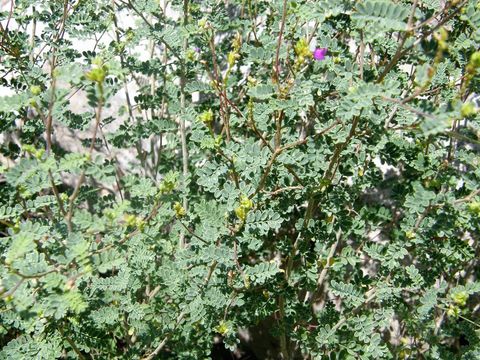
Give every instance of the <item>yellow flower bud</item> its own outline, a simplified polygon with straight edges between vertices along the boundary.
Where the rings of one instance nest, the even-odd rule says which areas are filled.
[[[87,72],[85,76],[86,76],[87,79],[93,82],[100,83],[102,83],[104,80],[106,76],[106,72],[104,68],[102,67],[100,68],[94,68]]]
[[[476,114],[476,110],[474,104],[471,102],[467,102],[463,104],[460,111],[461,112],[461,116],[464,118],[472,116]]]
[[[447,315],[451,317],[458,317],[460,314],[460,309],[459,307],[452,304],[451,304],[447,310]]]
[[[474,214],[480,215],[480,202],[472,202],[468,204],[468,207],[467,207],[470,212]]]
[[[244,207],[240,206],[234,209],[237,218],[243,222],[245,221],[247,216],[247,212]]]
[[[232,43],[232,45],[236,53],[237,52],[238,54],[238,50],[239,52],[241,46],[242,40],[241,34],[237,32],[237,33]]]
[[[451,297],[455,304],[456,304],[463,307],[464,306],[465,306],[468,300],[469,296],[467,292],[463,291],[457,293],[451,294]]]
[[[134,226],[136,225],[136,221],[137,219],[135,215],[130,214],[126,214],[125,216],[124,214],[124,219],[127,226]]]
[[[416,236],[415,232],[414,232],[410,230],[408,232],[407,230],[405,234],[408,239],[414,239]]]
[[[30,93],[31,91],[32,95],[36,96],[40,94],[41,92],[41,87],[37,85],[32,85],[30,88]]]
[[[200,19],[197,23],[198,27],[204,30],[208,27],[208,23],[207,18],[203,17],[205,18]]]
[[[246,196],[244,195],[243,194],[240,198],[240,205],[248,210],[250,210],[253,206],[253,201]]]
[[[248,275],[245,275],[244,278],[244,285],[246,289],[249,289],[251,284],[250,280]]]
[[[210,108],[209,110],[204,112],[199,116],[199,120],[202,122],[206,124],[210,124],[213,120],[213,112]]]
[[[175,202],[173,208],[176,214],[176,217],[179,218],[184,217],[186,215],[186,211],[182,205],[178,202]]]
[[[297,56],[300,57],[307,58],[312,56],[311,52],[310,52],[308,43],[306,39],[305,38],[301,38],[296,44],[294,48],[294,50]]]
[[[227,334],[230,330],[226,322],[222,321],[221,321],[219,325],[214,330],[223,336]]]
[[[239,53],[236,51],[230,51],[228,55],[227,60],[230,68],[233,67],[237,59],[241,58],[240,57]]]

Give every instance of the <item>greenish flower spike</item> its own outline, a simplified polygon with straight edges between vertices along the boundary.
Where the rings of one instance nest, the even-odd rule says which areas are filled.
[[[240,198],[240,205],[236,208],[235,209],[235,213],[237,217],[242,223],[245,222],[248,213],[253,206],[253,201],[243,194]]]
[[[464,291],[460,291],[462,292],[458,292],[451,295],[451,297],[455,304],[462,307],[465,306],[469,297],[468,293]]]
[[[477,111],[476,110],[475,105],[471,102],[467,102],[463,104],[461,108],[461,116],[465,118],[468,117],[475,115]]]
[[[201,114],[198,119],[202,122],[208,125],[212,123],[213,119],[213,111],[210,109]]]
[[[184,207],[179,202],[175,202],[173,206],[173,208],[175,212],[177,218],[180,218],[185,216],[186,215],[186,211]]]
[[[32,95],[36,96],[40,94],[41,92],[42,91],[40,86],[36,85],[32,85],[30,88],[30,93],[31,91]]]

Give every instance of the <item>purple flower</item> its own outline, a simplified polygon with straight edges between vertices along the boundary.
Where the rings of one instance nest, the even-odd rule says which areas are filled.
[[[201,49],[199,47],[195,47],[194,50],[196,53],[200,53]]]
[[[313,52],[313,58],[318,61],[324,60],[327,53],[327,48],[316,48]]]

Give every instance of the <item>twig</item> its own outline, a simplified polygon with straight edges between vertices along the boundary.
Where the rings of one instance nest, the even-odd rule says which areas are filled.
[[[81,360],[86,360],[87,358],[80,350],[69,336],[65,334],[65,333],[61,324],[58,328],[59,331],[62,337],[66,340],[77,355]],[[90,358],[90,356],[87,357]]]
[[[254,192],[248,198],[252,198],[257,194],[264,188],[266,180],[270,172],[272,166],[276,159],[283,151],[283,149],[279,149],[275,150],[266,166],[266,167],[257,187]]]
[[[280,28],[280,33],[279,33],[277,45],[275,59],[275,68],[274,79],[277,83],[278,85],[280,76],[279,61],[279,57],[282,40],[286,19],[287,11],[287,0],[283,0],[283,9]]]
[[[461,315],[458,315],[458,317],[464,320],[478,328],[480,328],[480,324],[477,323]],[[443,307],[439,305],[434,305],[438,308],[445,311],[448,310]]]
[[[363,70],[364,65],[364,61],[365,45],[363,38],[363,33],[364,32],[360,31],[360,39],[361,39],[359,55],[359,76],[361,80],[363,80],[364,68]]]
[[[404,54],[402,50],[406,40],[410,35],[413,19],[418,2],[418,0],[414,0],[411,12],[408,20],[406,32],[402,37],[398,46],[396,52],[390,62],[386,66],[381,74],[377,80],[377,84],[378,83],[382,82],[385,77],[392,68],[396,65],[398,61]]]
[[[404,102],[403,101],[384,96],[381,97],[381,98],[386,101],[392,102],[397,104],[406,109],[420,116],[425,118],[436,119],[436,117],[430,114],[423,112],[412,107],[408,105],[404,104]]]
[[[296,190],[300,190],[304,188],[303,186],[288,186],[286,187],[277,189],[277,190],[269,192],[267,193],[271,196],[275,196],[283,192],[287,191]]]
[[[234,289],[231,294],[229,301],[227,304],[225,308],[223,319],[225,321],[227,318],[228,312],[230,308],[234,302],[238,294],[238,291],[235,289]]]
[[[55,94],[56,88],[56,78],[55,73],[57,58],[56,53],[58,42],[63,36],[65,27],[66,20],[68,13],[68,0],[64,0],[64,6],[63,13],[59,27],[59,29],[55,37],[51,60],[50,69],[51,84],[50,87],[50,98],[47,117],[46,118],[46,151],[47,157],[50,156],[51,149],[52,145],[51,132],[52,134],[53,113],[53,109],[56,98]]]
[[[127,2],[120,0],[120,2],[135,12],[144,22],[152,31],[156,31],[155,27],[147,20],[143,13],[138,10],[133,4],[131,0],[127,0]],[[156,36],[156,40],[157,38],[177,59],[181,59],[180,55],[167,43],[163,37],[164,36]]]
[[[128,87],[128,83],[126,77],[122,75],[122,81],[124,89],[127,109],[130,121],[133,123],[138,123],[133,113],[133,108],[129,91]],[[120,44],[120,33],[118,25],[117,17],[115,11],[116,2],[112,0],[112,16],[114,28],[115,37],[117,44]],[[145,172],[145,167],[146,169],[144,158],[142,151],[142,142],[141,138],[135,143],[135,147],[137,151],[138,157]],[[123,51],[119,52],[120,63],[123,69],[125,66],[125,60],[124,56]]]
[[[8,28],[13,15],[14,8],[15,2],[14,0],[10,0],[10,7],[8,16],[5,28],[0,24],[0,30],[2,30],[2,38],[0,42],[1,45],[3,45],[4,37],[5,39],[8,35],[9,28],[8,30]]]
[[[280,337],[280,348],[282,356],[282,359],[287,360],[291,359],[290,358],[288,348],[285,325],[285,316],[286,318],[285,309],[285,298],[283,294],[281,294],[280,296],[279,294],[278,304],[280,319],[279,318],[281,332]]]
[[[246,0],[248,1],[249,11],[249,15],[252,25],[252,32],[254,36],[255,41],[258,45],[259,42],[256,31],[256,27],[261,24],[261,23],[257,25],[256,23],[257,15],[252,9],[251,2],[251,0]]]
[[[455,2],[453,1],[451,1],[447,3],[447,6],[438,12],[433,15],[428,19],[413,27],[412,30],[417,30],[421,28],[435,20],[438,16],[442,15],[448,11],[454,4]]]
[[[196,234],[187,226],[180,220],[179,221],[181,225],[182,225],[184,229],[188,231],[192,236],[206,244],[209,244],[209,242]]]
[[[189,168],[188,164],[189,160],[188,150],[186,137],[185,116],[185,97],[186,71],[185,60],[181,59],[180,98],[180,104],[181,110],[179,122],[180,126],[181,147],[182,157],[183,183],[184,188],[186,187],[187,179],[189,175]],[[189,5],[188,0],[183,0],[183,26],[186,27],[188,23],[188,7]],[[179,248],[185,248],[185,234],[182,230],[179,237]],[[188,208],[188,196],[183,196],[183,207],[186,211]],[[183,43],[183,52],[186,53],[188,46],[188,37],[185,37]],[[185,188],[184,192],[188,192]]]
[[[157,286],[150,292],[149,292],[147,296],[148,296],[148,301],[150,301],[156,296],[159,291],[160,291],[161,287],[159,284],[158,286]]]
[[[74,209],[74,203],[79,194],[81,186],[85,180],[85,170],[83,170],[76,185],[72,194],[69,199],[68,210],[66,217],[68,231],[72,233],[72,220]],[[98,85],[100,92],[100,96],[98,102],[96,113],[96,119],[90,146],[88,152],[89,157],[91,157],[94,149],[97,133],[100,123],[102,115],[103,101],[103,86],[100,82]]]
[[[212,28],[212,36],[210,37],[209,44],[212,55],[213,71],[214,76],[215,80],[214,82],[215,86],[218,90],[219,94],[220,113],[223,121],[224,128],[226,133],[227,141],[230,141],[231,136],[230,131],[229,121],[227,108],[224,100],[227,96],[223,83],[220,76],[221,72],[217,61],[217,57],[215,47],[215,43],[214,34]]]
[[[348,319],[354,315],[356,315],[361,309],[361,308],[369,303],[376,297],[375,288],[374,288],[367,292],[367,294],[370,292],[374,292],[366,298],[364,302],[353,309],[353,310],[349,311],[349,316],[346,315],[343,317],[331,328],[330,333],[332,333],[336,332],[339,328],[345,324]]]
[[[313,39],[318,28],[319,24],[318,20],[316,20],[314,24],[314,26],[310,35],[309,36],[307,40],[307,42],[310,46],[310,44]]]
[[[5,298],[12,295],[23,283],[25,280],[26,279],[22,277],[12,289],[4,293],[0,294],[0,298]]]
[[[141,230],[137,227],[136,229],[129,233],[122,239],[115,243],[110,244],[100,249],[94,251],[89,255],[91,256],[102,253],[111,249],[114,247],[121,245],[133,237],[141,232]],[[156,202],[148,216],[146,216],[143,220],[143,221],[146,226],[150,221],[152,219],[156,216],[161,205],[160,201]]]
[[[29,59],[32,65],[34,64],[34,55],[35,39],[37,20],[36,15],[35,17],[36,9],[34,5],[32,8],[32,30],[29,44],[30,50]]]
[[[186,310],[183,310],[178,316],[174,326],[172,330],[166,335],[160,343],[154,350],[153,352],[146,356],[141,359],[144,360],[149,360],[153,359],[157,355],[158,355],[165,346],[168,340],[173,334],[173,333],[180,324],[186,315]],[[203,284],[202,289],[203,290],[209,282],[214,271],[218,263],[214,260],[210,266],[209,271],[206,278]]]
[[[399,56],[399,58],[401,58],[413,48],[418,45],[421,41],[429,36],[435,31],[457,14],[461,9],[468,1],[469,0],[463,0],[453,12],[441,20],[432,28],[424,33],[416,40],[415,40],[413,44],[403,50]]]
[[[473,191],[468,195],[466,197],[459,199],[457,199],[452,203],[457,204],[470,201],[472,199],[476,196],[480,194],[480,189],[476,189],[478,190]]]
[[[321,289],[322,287],[328,271],[330,267],[330,263],[333,257],[342,238],[342,230],[341,228],[337,231],[336,236],[336,240],[332,246],[331,247],[328,255],[326,261],[327,261],[325,266],[322,270],[318,279],[317,284],[317,289]]]
[[[312,138],[306,138],[286,145],[273,151],[272,155],[269,161],[266,166],[261,178],[259,184],[254,192],[249,198],[253,198],[257,194],[264,188],[266,180],[271,170],[271,168],[277,157],[286,150],[305,144],[308,141]],[[316,134],[315,134],[314,138],[318,137],[323,135],[335,127],[339,122],[337,121],[332,124],[325,129]]]
[[[275,120],[276,126],[275,138],[274,139],[275,145],[275,149],[279,149],[281,145],[281,137],[282,123],[282,119],[284,114],[283,110],[280,110]]]

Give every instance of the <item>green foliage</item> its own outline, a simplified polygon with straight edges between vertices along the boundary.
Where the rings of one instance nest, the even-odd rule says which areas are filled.
[[[356,13],[352,15],[352,17],[360,28],[367,26],[371,29],[375,28],[384,31],[389,31],[394,30],[399,31],[403,31],[407,30],[407,25],[405,21],[409,14],[409,9],[401,4],[397,4],[387,1],[379,0],[381,1],[374,1],[368,0],[357,5]]]
[[[270,345],[269,355],[257,354],[257,358],[310,359],[478,359],[480,352],[479,319],[480,156],[479,74],[480,62],[480,8],[476,1],[310,0],[288,1],[146,1],[45,1],[21,0],[13,2],[12,11],[0,11],[0,87],[0,130],[0,359],[207,359],[217,336],[229,350],[240,348],[242,333],[267,334],[252,341]]]

